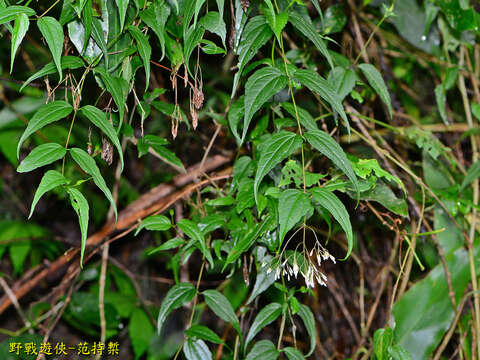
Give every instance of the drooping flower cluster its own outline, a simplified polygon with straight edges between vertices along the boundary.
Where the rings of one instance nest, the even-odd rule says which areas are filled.
[[[292,277],[297,278],[299,273],[304,277],[307,288],[314,288],[316,281],[319,285],[326,286],[327,278],[325,274],[320,269],[322,261],[330,260],[334,263],[336,263],[335,259],[317,240],[314,246],[309,252],[305,249],[301,252],[293,251],[288,251],[284,252],[269,264],[265,262],[261,265],[264,267],[268,265],[267,273],[275,272],[275,280],[278,280],[283,274],[289,281]]]

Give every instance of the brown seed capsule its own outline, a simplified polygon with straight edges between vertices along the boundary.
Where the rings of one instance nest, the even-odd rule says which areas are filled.
[[[106,161],[108,165],[111,165],[113,161],[113,149],[111,144],[108,140],[104,139],[102,139],[102,147],[101,158],[105,161]]]
[[[204,95],[201,89],[197,88],[194,88],[193,101],[195,108],[198,110],[202,108],[204,99]]]

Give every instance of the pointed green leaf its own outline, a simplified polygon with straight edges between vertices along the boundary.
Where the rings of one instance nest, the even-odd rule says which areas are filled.
[[[47,165],[64,157],[66,152],[64,147],[56,143],[46,143],[48,144],[43,144],[33,149],[29,154],[20,164],[17,169],[17,172],[21,173],[28,172],[40,167]]]
[[[292,229],[312,208],[309,198],[304,192],[297,189],[289,189],[282,192],[279,201],[278,209],[279,213],[280,236],[280,246],[283,242],[284,238],[288,231]]]
[[[340,145],[327,133],[321,130],[313,130],[304,134],[305,139],[317,150],[331,160],[334,164],[337,167],[344,172],[347,177],[349,178],[358,194],[358,181],[350,162]]]
[[[295,107],[292,103],[284,102],[280,104],[295,120],[298,112],[298,116],[301,124],[302,125],[308,130],[318,130],[318,127],[315,120],[314,119],[308,111],[298,106]]]
[[[154,328],[150,319],[146,313],[144,309],[136,307],[133,311],[130,317],[128,328],[129,332],[129,335],[135,357],[135,359],[138,359],[148,350],[151,337],[154,335]]]
[[[287,347],[283,349],[283,350],[289,360],[304,360],[305,358],[301,352],[297,349],[292,347]]]
[[[115,2],[117,6],[119,12],[120,18],[121,29],[119,30],[123,30],[124,26],[127,9],[129,1],[130,0],[115,0]]]
[[[261,340],[256,342],[250,351],[247,355],[245,360],[273,360],[277,359],[279,355],[279,351],[275,347],[275,346],[271,341],[267,340]]]
[[[303,304],[300,304],[299,310],[297,313],[303,321],[310,338],[310,349],[308,353],[305,357],[309,357],[315,349],[316,345],[316,334],[315,319],[313,314],[309,307]]]
[[[16,52],[24,37],[27,31],[29,26],[29,22],[28,17],[25,13],[19,13],[15,19],[11,42],[11,57],[10,74],[12,71]]]
[[[107,118],[105,113],[99,109],[91,105],[85,105],[80,109],[80,113],[86,117],[107,136],[117,149],[121,163],[121,171],[123,171],[124,164],[122,148],[116,132],[113,126]]]
[[[180,283],[173,286],[167,293],[165,297],[162,302],[159,312],[157,322],[157,332],[159,336],[163,325],[168,315],[174,310],[178,308],[191,301],[195,295],[196,290],[193,284],[189,283]]]
[[[83,260],[86,244],[88,226],[89,216],[89,206],[87,201],[80,191],[75,188],[71,187],[66,189],[70,197],[70,201],[72,206],[77,214],[79,218],[79,222],[81,231],[81,253],[80,264],[83,268]]]
[[[374,66],[370,64],[365,63],[358,66],[361,70],[366,78],[367,78],[368,82],[386,105],[389,111],[390,119],[392,116],[392,108],[390,95],[386,85],[380,73]]]
[[[209,262],[213,269],[214,264],[213,259],[209,250],[206,243],[206,240],[203,234],[200,230],[197,224],[187,219],[181,219],[177,224],[180,229],[190,238],[195,241],[199,241],[201,251],[204,256]]]
[[[223,47],[225,47],[226,31],[226,26],[224,21],[219,12],[214,11],[210,11],[199,21],[199,25],[203,26],[207,30],[218,35],[222,41]]]
[[[205,0],[187,0],[185,7],[184,20],[183,25],[183,29],[184,39],[186,36],[188,28],[189,29],[196,29],[196,27],[198,16],[199,13],[201,8],[205,2]],[[194,19],[194,23],[192,27],[190,27],[190,25],[192,18]]]
[[[165,52],[165,24],[170,14],[170,7],[166,5],[164,1],[159,2],[155,1],[152,5],[148,6],[140,13],[140,17],[147,26],[153,30],[160,42],[161,50],[161,55],[160,60],[162,60],[164,56]]]
[[[38,19],[37,25],[42,34],[45,39],[52,54],[54,62],[60,76],[60,82],[63,77],[62,73],[61,62],[61,57],[63,48],[64,40],[64,36],[63,29],[60,23],[53,17],[46,16]]]
[[[166,162],[173,165],[178,168],[184,172],[186,171],[184,166],[180,159],[175,155],[175,153],[164,146],[155,146],[150,144],[150,145],[157,154]]]
[[[255,16],[248,22],[243,31],[241,40],[237,50],[238,58],[238,72],[235,74],[231,97],[233,98],[237,88],[238,82],[246,64],[251,60],[258,51],[272,36],[272,32],[264,16]]]
[[[207,290],[202,293],[205,299],[207,306],[219,317],[225,321],[231,324],[236,331],[241,336],[240,324],[232,306],[226,297],[217,290]]]
[[[16,19],[17,15],[22,14],[26,14],[27,16],[31,16],[35,15],[35,11],[32,9],[28,7],[24,6],[18,6],[14,5],[16,6],[9,6],[0,10],[0,25],[12,21]]]
[[[145,70],[146,80],[145,93],[149,87],[150,69],[150,61],[152,50],[148,40],[148,37],[140,31],[137,27],[129,26],[128,29],[129,32],[135,40],[137,44],[137,48],[143,62]]]
[[[36,191],[32,202],[31,209],[29,215],[29,219],[30,219],[34,211],[36,205],[42,196],[47,192],[53,189],[58,186],[68,184],[69,180],[65,178],[62,174],[54,170],[49,170],[44,174]]]
[[[115,218],[117,218],[117,210],[115,202],[111,193],[106,184],[94,159],[88,155],[88,153],[81,149],[76,148],[69,149],[71,155],[74,160],[80,167],[84,171],[92,177],[94,182],[103,193],[110,202],[113,208],[115,214]]]
[[[274,95],[284,88],[288,82],[288,77],[283,74],[279,69],[272,67],[264,67],[253,74],[248,80],[245,87],[245,112],[242,136],[240,146],[244,140],[250,123],[253,116],[262,106],[266,102]]]
[[[57,70],[53,61],[46,65],[40,70],[28,78],[21,87],[19,91],[21,92],[25,86],[26,86],[31,82],[41,77],[55,73]],[[65,56],[61,58],[61,64],[62,70],[69,69],[76,69],[82,67],[84,64],[82,60],[78,57],[74,56]]]
[[[307,87],[312,91],[317,93],[330,104],[335,111],[339,114],[344,121],[348,131],[350,131],[348,119],[345,112],[339,96],[335,88],[326,80],[314,71],[310,70],[297,70],[294,74],[294,76],[299,82]]]
[[[440,84],[436,86],[434,90],[437,107],[441,118],[444,123],[444,124],[449,125],[446,112],[446,96],[445,89],[443,84]]]
[[[225,262],[223,269],[229,264],[234,262],[246,251],[252,246],[256,239],[257,239],[267,231],[271,225],[272,219],[269,215],[268,217],[264,219],[253,228],[252,228],[237,241],[229,253]]]
[[[278,303],[271,303],[263,308],[257,315],[254,321],[251,326],[246,338],[245,343],[245,349],[251,340],[265,327],[271,323],[278,318],[282,311],[282,306]]]
[[[119,130],[123,121],[124,115],[124,110],[128,94],[130,89],[128,82],[121,78],[112,76],[107,73],[103,72],[101,75],[106,87],[108,92],[112,95],[119,112]]]
[[[471,166],[468,170],[462,183],[459,191],[462,192],[465,188],[467,186],[480,176],[480,161],[478,161],[471,165]]]
[[[283,131],[275,134],[265,143],[264,150],[260,155],[260,158],[258,164],[254,182],[254,193],[255,199],[257,202],[257,194],[260,183],[267,173],[275,167],[279,163],[298,149],[302,143],[302,139],[300,135],[291,132]]]
[[[185,356],[187,360],[212,360],[212,354],[208,347],[203,340],[198,340],[194,341],[188,338],[184,346],[183,351]]]
[[[257,271],[257,275],[253,289],[247,302],[247,305],[251,303],[257,296],[267,290],[275,281],[275,272],[273,271],[268,272],[268,266],[261,266]],[[269,263],[266,260],[265,263]]]
[[[167,230],[171,228],[171,223],[169,219],[165,216],[161,215],[153,215],[144,219],[138,227],[135,233],[135,236],[144,228],[148,230],[159,231],[163,231]]]
[[[313,200],[332,214],[335,219],[341,226],[345,232],[347,238],[348,246],[348,250],[345,259],[349,256],[353,248],[353,233],[351,224],[348,212],[342,202],[331,191],[321,188],[316,188],[311,190]]]
[[[199,43],[203,36],[205,30],[203,26],[196,27],[192,26],[188,30],[185,36],[184,43],[184,58],[185,62],[190,73],[189,61],[192,53]]]
[[[91,33],[94,40],[102,52],[105,60],[105,64],[108,69],[108,56],[107,43],[105,37],[104,31],[101,24],[99,19],[93,16],[91,26],[92,24],[92,31]],[[88,40],[87,38],[84,42],[84,47],[88,44]]]
[[[281,33],[286,24],[288,20],[288,13],[282,13],[276,14],[275,10],[271,1],[272,0],[264,0],[264,4],[267,5],[262,7],[262,11],[270,27],[274,33],[279,43],[280,43],[281,39]]]
[[[20,150],[22,143],[31,135],[35,132],[47,125],[51,123],[59,120],[65,117],[70,114],[73,109],[71,105],[66,102],[62,100],[58,100],[42,106],[33,116],[28,123],[27,127],[20,139],[17,146],[17,158],[19,158]]]
[[[295,11],[291,11],[289,14],[288,19],[291,24],[304,35],[307,39],[311,40],[320,52],[327,60],[331,68],[333,68],[333,63],[330,55],[328,51],[327,47],[321,37],[317,32],[315,27],[308,16],[308,15],[303,16]]]
[[[202,325],[194,325],[185,331],[185,334],[190,338],[195,338],[209,341],[213,343],[220,344],[224,344],[224,342],[217,334],[207,327]]]

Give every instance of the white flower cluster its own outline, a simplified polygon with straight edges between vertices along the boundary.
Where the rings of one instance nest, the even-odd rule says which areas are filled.
[[[286,276],[289,281],[293,277],[297,278],[299,273],[304,277],[307,288],[314,288],[316,281],[319,285],[326,286],[327,278],[325,274],[319,270],[322,261],[329,260],[336,262],[334,257],[324,248],[317,242],[315,246],[311,250],[309,254],[305,253],[301,259],[297,259],[296,253],[287,257],[282,261],[277,261],[277,264],[273,265],[275,261],[270,264],[267,270],[267,274],[275,270],[275,280],[279,279],[281,275]],[[262,267],[267,266],[267,263],[263,262]],[[316,263],[312,260],[315,255]],[[292,258],[293,256],[293,261],[288,261]],[[301,260],[300,264],[297,260]]]

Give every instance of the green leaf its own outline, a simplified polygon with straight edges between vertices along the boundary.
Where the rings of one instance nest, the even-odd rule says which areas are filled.
[[[357,77],[355,73],[350,69],[346,69],[342,67],[334,67],[330,72],[328,77],[328,81],[332,83],[336,90],[341,101],[349,94],[350,94],[355,86],[356,80],[357,82]]]
[[[250,123],[253,116],[263,105],[266,102],[274,95],[284,88],[288,82],[288,77],[283,74],[279,69],[272,67],[264,67],[250,76],[245,86],[245,111],[243,129],[240,145],[243,143]]]
[[[347,253],[345,259],[348,258],[353,248],[353,233],[351,224],[348,212],[343,204],[331,191],[321,188],[315,188],[311,190],[313,200],[332,214],[335,219],[341,226],[345,232],[347,238],[348,248]]]
[[[202,293],[205,299],[207,306],[219,317],[225,321],[231,324],[236,331],[241,337],[241,331],[239,322],[237,317],[234,311],[232,306],[228,300],[223,294],[216,290],[207,290]]]
[[[104,194],[110,202],[115,214],[116,220],[118,215],[116,205],[111,193],[106,184],[94,159],[88,155],[88,153],[81,149],[76,148],[69,149],[71,155],[74,160],[80,167],[84,171],[92,177],[94,182]]]
[[[297,349],[292,347],[287,347],[283,349],[283,350],[289,360],[304,360],[305,358],[301,352]]]
[[[288,20],[288,14],[283,12],[283,13],[276,14],[271,0],[265,0],[264,3],[267,6],[263,6],[262,9],[264,15],[270,27],[274,33],[279,43],[281,42],[281,35],[282,31],[286,24]]]
[[[214,11],[210,11],[199,21],[199,25],[203,26],[207,30],[218,35],[222,41],[223,47],[225,47],[226,31],[226,26],[222,16],[221,16],[219,12]]]
[[[145,93],[149,87],[150,69],[150,61],[152,50],[148,40],[148,37],[141,32],[137,27],[132,26],[128,26],[128,30],[129,32],[135,40],[137,44],[137,48],[142,59],[144,66],[145,70],[146,80]]]
[[[358,181],[350,162],[340,145],[327,133],[321,130],[313,130],[315,131],[310,131],[304,134],[305,139],[317,150],[331,160],[335,166],[342,170],[352,183],[358,195],[359,190],[358,187]]]
[[[291,132],[283,131],[275,134],[267,140],[259,159],[254,182],[254,197],[257,202],[257,194],[260,183],[267,173],[275,167],[279,163],[298,149],[302,143],[302,139],[300,135]]]
[[[17,15],[21,14],[25,14],[28,16],[34,16],[36,12],[32,9],[28,7],[24,6],[9,6],[0,10],[0,25],[12,21],[16,19]]]
[[[42,196],[47,192],[53,189],[58,186],[69,184],[69,180],[65,178],[62,174],[58,172],[53,170],[49,170],[44,174],[36,191],[32,202],[31,209],[29,215],[29,219],[30,219],[34,211],[36,205]]]
[[[24,88],[26,86],[33,81],[41,77],[55,73],[57,70],[54,62],[52,61],[46,65],[40,70],[28,78],[21,87],[19,91],[21,92]],[[74,56],[63,56],[61,59],[61,66],[63,70],[68,69],[76,69],[82,67],[84,64],[82,60],[78,57]]]
[[[388,109],[390,118],[392,117],[392,108],[390,96],[389,92],[385,83],[380,73],[374,66],[370,64],[365,63],[358,66],[361,70],[368,81],[370,85],[380,97],[386,105]]]
[[[304,192],[297,189],[287,189],[289,190],[283,191],[279,199],[278,212],[279,210],[279,219],[280,231],[279,235],[280,239],[280,246],[283,242],[284,238],[288,231],[292,229],[299,221],[311,211],[312,207],[308,196]]]
[[[385,360],[389,359],[388,350],[393,341],[393,332],[391,328],[387,327],[386,329],[379,329],[375,331],[373,340],[374,352],[377,360]]]
[[[294,76],[299,82],[307,87],[312,91],[317,93],[330,104],[335,111],[339,114],[344,121],[348,131],[350,131],[349,124],[348,120],[339,96],[335,88],[325,79],[315,72],[311,70],[298,70],[294,72]]]
[[[339,32],[343,29],[347,22],[347,18],[344,11],[342,4],[335,4],[328,7],[325,13],[324,18],[322,22],[322,29],[325,34],[330,34]]]
[[[251,340],[265,327],[271,323],[278,318],[282,311],[282,306],[278,303],[271,303],[263,308],[257,315],[252,324],[246,338],[245,343],[245,349]]]
[[[22,143],[32,134],[47,125],[51,123],[59,120],[65,117],[70,114],[73,109],[71,105],[66,102],[62,100],[58,100],[42,106],[34,115],[29,121],[26,129],[22,135],[18,143],[17,148],[17,159],[19,158],[20,150]]]
[[[22,41],[29,27],[29,23],[28,16],[24,13],[19,13],[15,19],[11,42],[11,58],[10,73],[12,73],[15,56],[16,52]]]
[[[198,16],[199,13],[201,8],[205,2],[205,0],[187,0],[186,4],[185,5],[185,12],[183,16],[184,17],[183,24],[183,33],[185,39],[187,33],[187,29],[196,29],[197,22]],[[194,23],[192,27],[190,27],[190,24],[193,17],[194,19]]]
[[[89,216],[89,206],[87,201],[80,191],[77,189],[69,186],[66,190],[70,197],[70,201],[72,206],[77,214],[79,221],[81,232],[81,251],[80,266],[83,267],[83,260],[86,244],[88,226]]]
[[[60,76],[60,82],[64,76],[62,75],[61,58],[64,41],[64,36],[63,29],[61,25],[54,17],[45,16],[38,19],[37,25],[42,34],[45,39],[52,54],[54,62]]]
[[[235,95],[239,80],[245,66],[255,55],[262,46],[270,39],[273,34],[264,16],[255,16],[248,22],[243,31],[241,40],[237,51],[238,57],[238,71],[235,75],[233,84],[231,98]]]
[[[446,278],[444,265],[440,263],[432,269],[428,275],[417,282],[395,303],[392,312],[395,322],[394,336],[395,342],[411,354],[411,359],[428,359],[438,346],[450,327],[455,316],[456,309],[452,305],[449,294],[449,288]],[[458,305],[471,280],[469,257],[466,250],[461,247],[445,259],[450,276],[455,298]],[[477,274],[480,269],[480,248],[477,243],[474,248],[474,264]]]
[[[158,247],[155,248],[149,251],[148,251],[147,255],[151,255],[161,251],[169,250],[175,248],[176,248],[185,243],[185,240],[177,237],[176,237],[167,241]]]
[[[99,109],[91,105],[86,105],[80,108],[80,113],[86,117],[107,136],[117,149],[121,163],[121,171],[123,171],[124,166],[123,153],[121,145],[116,132],[113,126],[107,118],[105,113]]]
[[[207,346],[203,340],[198,340],[194,341],[188,338],[184,346],[183,351],[187,360],[212,360],[212,354]]]
[[[22,173],[31,171],[35,169],[49,164],[64,157],[67,150],[62,146],[56,143],[46,143],[48,144],[43,144],[33,149],[29,154],[20,164],[17,169],[17,172]]]
[[[292,103],[284,102],[280,104],[295,120],[298,112],[298,116],[301,124],[302,125],[308,130],[318,130],[318,127],[315,120],[314,119],[308,111],[298,106],[295,107]]]
[[[133,349],[134,354],[136,359],[138,359],[148,350],[151,337],[154,335],[154,328],[149,318],[143,309],[139,308],[135,308],[132,313],[130,317],[129,328],[129,335]]]
[[[333,68],[333,63],[329,52],[328,51],[327,47],[321,37],[317,32],[311,20],[307,15],[303,16],[298,13],[294,11],[291,11],[288,18],[289,22],[298,30],[308,39],[311,40],[320,52],[327,60],[331,68]]]
[[[193,27],[189,28],[185,37],[184,46],[184,57],[185,63],[190,72],[189,60],[193,51],[202,39],[205,30],[203,26]]]
[[[93,16],[92,21],[92,36],[95,42],[98,46],[102,52],[105,60],[105,65],[108,69],[108,52],[107,45],[103,29],[99,19]],[[88,39],[85,39],[83,47],[85,47],[88,43]]]
[[[185,331],[185,334],[190,338],[195,338],[209,341],[213,343],[220,344],[224,344],[224,342],[217,334],[207,327],[202,325],[194,325]]]
[[[106,87],[108,92],[112,95],[119,112],[119,130],[123,121],[124,115],[124,110],[127,98],[129,91],[129,83],[122,78],[112,76],[107,73],[103,72],[101,75]]]
[[[273,360],[277,359],[279,355],[279,351],[275,347],[275,346],[271,341],[267,340],[261,340],[256,342],[244,360]]]
[[[198,241],[200,245],[200,249],[205,258],[208,260],[212,268],[214,267],[213,259],[209,250],[207,246],[205,237],[197,225],[197,224],[187,219],[181,219],[177,224],[180,229],[190,238],[195,241]]]
[[[165,53],[165,24],[170,14],[170,7],[166,5],[164,1],[158,2],[156,1],[148,7],[140,13],[140,17],[147,26],[153,30],[160,42],[161,53],[160,62],[163,58]]]
[[[312,354],[315,349],[316,345],[316,334],[315,319],[313,314],[309,307],[301,303],[299,309],[298,314],[303,321],[308,334],[310,338],[310,348],[309,352],[304,356],[308,358]]]
[[[115,0],[115,2],[117,6],[120,17],[120,22],[121,26],[120,30],[123,30],[124,26],[127,9],[129,1],[130,0]]]
[[[196,290],[193,284],[189,283],[180,283],[173,286],[167,293],[163,300],[159,311],[157,323],[157,331],[158,335],[160,335],[163,324],[170,313],[174,310],[178,308],[191,301],[195,295]]]
[[[272,218],[268,216],[268,217],[261,222],[257,224],[254,228],[252,228],[238,240],[228,254],[227,258],[224,265],[224,269],[229,264],[234,262],[246,251],[251,247],[255,240],[263,234],[271,226]]]
[[[171,228],[171,223],[169,219],[165,216],[161,215],[153,215],[144,219],[138,227],[135,233],[135,236],[144,228],[148,230],[157,231],[165,231]]]
[[[468,170],[460,187],[459,193],[460,192],[462,192],[466,187],[480,176],[480,161],[476,161],[478,162],[473,163]]]
[[[275,272],[273,271],[268,272],[268,266],[261,266],[257,271],[257,275],[254,286],[246,305],[250,304],[257,296],[267,290],[275,281]],[[268,259],[264,259],[265,263],[268,264]]]

